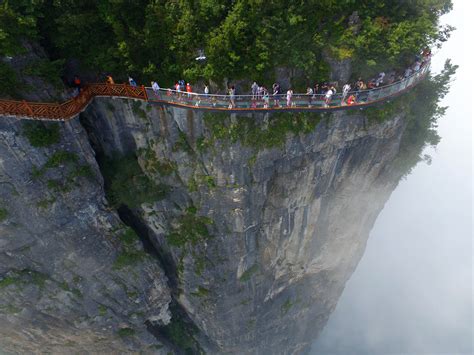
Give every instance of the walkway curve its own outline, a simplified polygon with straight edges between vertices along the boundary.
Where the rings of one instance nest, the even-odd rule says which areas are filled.
[[[322,112],[362,108],[384,102],[402,94],[416,85],[425,77],[429,70],[429,61],[421,69],[410,76],[394,83],[369,90],[348,93],[347,98],[352,94],[357,97],[356,104],[348,105],[342,100],[342,93],[333,95],[330,104],[325,104],[323,95],[294,94],[291,105],[287,106],[286,95],[270,96],[268,108],[263,99],[255,99],[250,95],[235,95],[235,107],[230,107],[230,97],[226,95],[210,95],[179,92],[169,89],[160,89],[157,93],[150,88],[142,86],[132,86],[124,84],[107,84],[99,83],[86,85],[82,90],[79,95],[63,103],[44,103],[8,100],[0,100],[0,115],[15,117],[19,119],[27,119],[51,121],[68,121],[86,109],[95,97],[112,97],[137,99],[160,105],[167,105],[196,110],[235,112],[264,112],[297,111]]]

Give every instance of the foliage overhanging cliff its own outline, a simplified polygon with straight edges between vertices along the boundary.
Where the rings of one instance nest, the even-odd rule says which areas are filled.
[[[362,1],[349,0],[317,1],[202,0],[156,1],[145,0],[129,1],[16,0],[0,3],[0,55],[12,56],[23,51],[23,41],[39,41],[47,51],[51,60],[35,64],[31,69],[34,74],[57,79],[65,63],[71,59],[79,60],[85,68],[124,76],[128,73],[145,82],[157,78],[164,86],[183,76],[190,81],[202,79],[220,82],[225,78],[237,79],[248,78],[261,80],[272,78],[277,67],[301,70],[308,79],[323,80],[328,78],[328,63],[323,59],[325,55],[339,61],[351,60],[358,74],[372,74],[378,70],[405,65],[420,48],[436,45],[446,40],[452,28],[439,26],[438,18],[452,8],[451,0],[382,1],[378,0]],[[0,71],[7,79],[2,86],[15,87],[15,76],[5,63],[0,63]],[[203,49],[208,58],[203,65],[194,59],[198,49]]]

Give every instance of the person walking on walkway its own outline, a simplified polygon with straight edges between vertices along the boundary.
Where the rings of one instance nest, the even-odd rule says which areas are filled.
[[[274,104],[277,108],[278,107],[280,106],[279,101],[279,97],[281,89],[280,90],[280,85],[278,83],[274,83],[273,86],[273,90]]]
[[[175,87],[176,95],[179,100],[181,97],[181,86],[179,82],[180,81],[176,82]]]
[[[376,85],[377,87],[381,85],[382,83],[383,85],[384,79],[386,74],[382,71],[383,72],[380,72],[377,79],[376,80]]]
[[[356,99],[354,95],[350,95],[348,99],[347,100],[347,105],[354,105],[356,103]]]
[[[151,84],[152,89],[155,95],[159,98],[161,98],[160,92],[160,88],[156,81],[152,81]]]
[[[75,75],[73,80],[74,94],[75,96],[79,95],[80,92],[82,88],[82,83],[78,75]]]
[[[334,93],[334,92],[332,88],[333,87],[329,87],[327,91],[326,90],[325,99],[325,106],[328,107],[330,105],[332,97]]]
[[[229,108],[235,108],[235,88],[236,87],[232,86],[231,87],[229,90],[230,103]]]
[[[209,95],[209,89],[207,85],[205,85],[204,89],[204,93],[206,97]]]
[[[306,95],[308,96],[308,107],[311,107],[312,103],[313,94],[313,90],[312,88],[308,86],[307,89]]]
[[[268,91],[265,87],[264,89],[263,98],[264,104],[264,108],[269,108],[270,104],[270,100]]]
[[[106,82],[107,84],[111,84],[111,85],[115,84],[115,83],[111,75],[107,75],[106,78]]]
[[[186,86],[186,92],[188,93],[187,96],[189,98],[191,97],[192,89],[191,85],[189,84],[191,83],[187,83]]]
[[[291,107],[292,105],[292,101],[293,91],[290,87],[287,91],[286,96],[287,103],[287,107]]]
[[[136,82],[133,78],[129,76],[128,81],[129,81],[129,85],[135,87],[137,86],[137,83]]]
[[[257,83],[255,82],[253,82],[252,86],[251,84],[252,100],[255,100],[257,98],[259,87]]]
[[[344,102],[348,94],[351,89],[351,88],[350,84],[347,83],[343,86],[342,91],[342,102]]]

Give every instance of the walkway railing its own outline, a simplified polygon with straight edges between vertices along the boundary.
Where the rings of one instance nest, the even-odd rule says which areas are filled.
[[[0,100],[0,115],[41,120],[58,120],[62,121],[71,119],[84,110],[94,97],[99,96],[128,98],[137,99],[164,105],[170,105],[201,110],[226,111],[287,111],[291,110],[300,111],[332,111],[344,109],[358,108],[385,101],[401,94],[420,82],[429,71],[429,62],[419,70],[408,77],[390,84],[367,90],[350,92],[343,98],[342,94],[338,93],[332,96],[330,102],[325,102],[325,94],[294,94],[289,105],[287,103],[286,94],[276,95],[271,95],[266,99],[250,95],[236,95],[232,97],[228,95],[217,95],[180,92],[169,89],[161,89],[155,92],[152,88],[141,86],[137,87],[124,84],[90,84],[84,87],[77,96],[63,103],[42,103],[6,100]],[[355,98],[355,104],[347,105],[346,99],[352,94]]]

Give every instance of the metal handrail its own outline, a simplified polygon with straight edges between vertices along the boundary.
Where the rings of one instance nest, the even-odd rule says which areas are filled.
[[[338,93],[332,95],[328,101],[325,94],[293,94],[289,103],[285,101],[287,97],[285,93],[276,95],[270,94],[264,96],[250,95],[238,95],[204,94],[166,89],[159,89],[156,93],[151,87],[137,86],[132,86],[125,84],[107,84],[103,83],[86,85],[77,96],[63,103],[45,103],[5,100],[0,100],[0,115],[42,120],[69,120],[84,110],[95,96],[132,98],[164,105],[171,105],[188,108],[198,109],[234,111],[271,111],[286,110],[325,111],[343,109],[370,105],[398,95],[417,84],[427,73],[430,65],[429,60],[420,69],[404,79],[386,85],[371,89],[356,91],[352,90],[345,95]],[[357,96],[356,103],[350,105],[343,100],[352,95]]]

